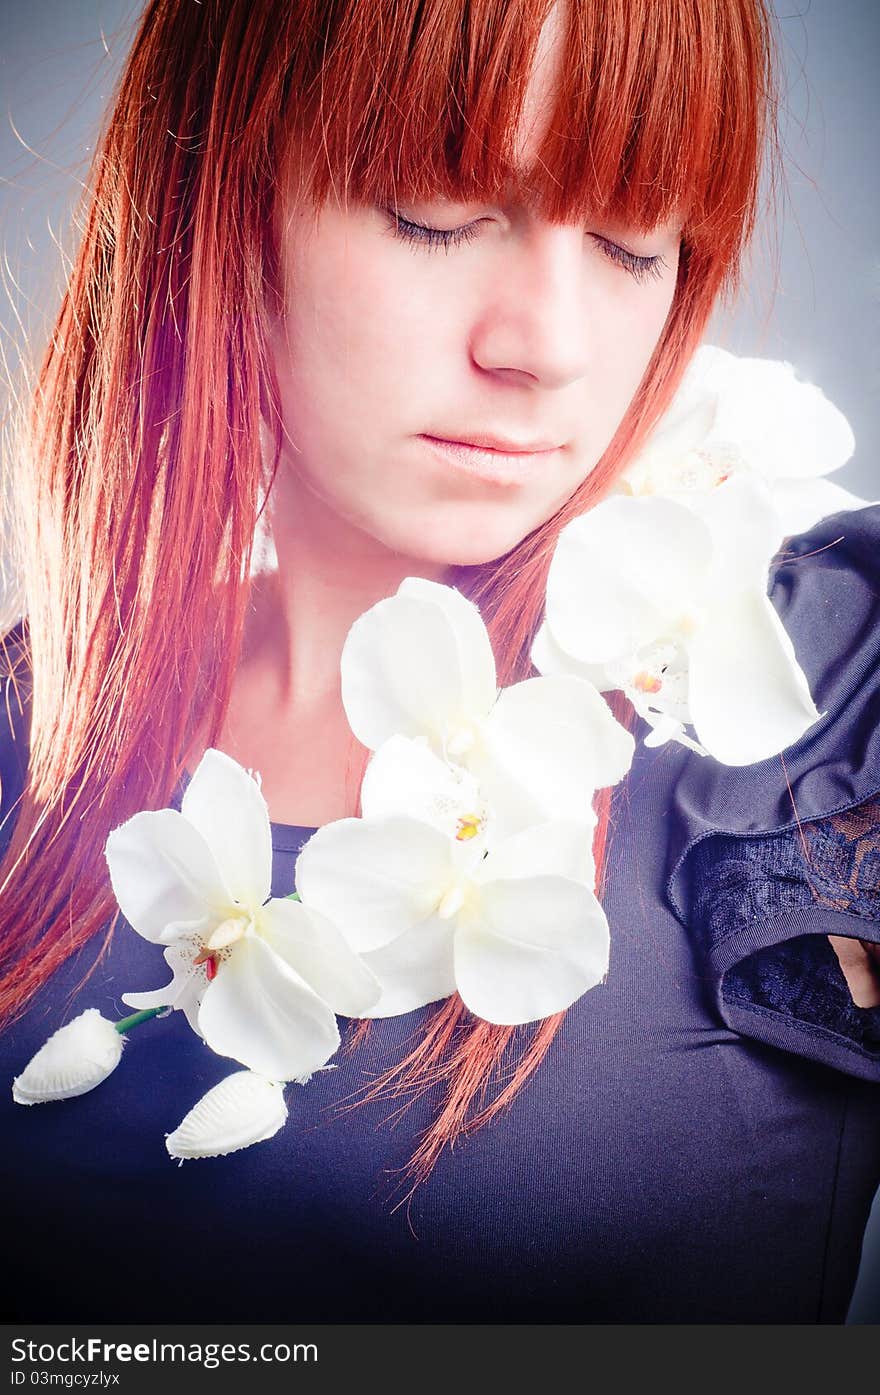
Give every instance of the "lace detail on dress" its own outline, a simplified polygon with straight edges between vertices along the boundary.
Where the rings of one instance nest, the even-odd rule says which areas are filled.
[[[868,915],[873,919],[880,917],[880,801],[872,801],[859,807],[845,811],[805,830],[808,858],[818,864],[825,884],[817,889],[817,896],[831,908],[857,915]],[[880,1006],[880,945],[865,939],[848,939],[835,935],[830,938],[858,1006]]]
[[[880,801],[872,800],[854,809],[764,837],[714,835],[699,842],[692,851],[695,897],[691,920],[709,958],[728,965],[720,987],[720,1002],[786,1016],[812,1032],[845,1038],[852,1046],[872,1054],[880,1047],[880,1007],[857,1007],[828,934],[845,935],[859,941],[880,966]],[[822,909],[854,918],[852,929],[835,916],[823,924]],[[784,918],[786,929],[774,932],[774,923]]]
[[[874,800],[817,822],[802,825],[808,861],[812,869],[817,892],[823,904],[874,920],[880,919],[880,800]]]

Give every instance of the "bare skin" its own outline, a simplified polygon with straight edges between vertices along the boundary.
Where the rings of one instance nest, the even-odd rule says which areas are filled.
[[[863,1008],[880,1006],[880,949],[875,945],[845,937],[829,936],[829,941],[834,949],[856,1006]]]

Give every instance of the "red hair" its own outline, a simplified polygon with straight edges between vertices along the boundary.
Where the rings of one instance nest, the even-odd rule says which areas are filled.
[[[29,766],[11,842],[0,868],[0,1016],[9,1021],[68,956],[118,917],[103,854],[108,833],[138,810],[167,806],[198,732],[217,745],[241,650],[257,521],[280,458],[280,406],[266,345],[280,290],[276,221],[282,164],[295,153],[306,190],[317,205],[333,194],[392,204],[398,196],[491,199],[512,177],[511,153],[539,35],[553,0],[241,0],[150,0],[94,159],[78,254],[36,385],[26,439],[14,461],[26,603],[25,650],[33,687]],[[598,500],[669,402],[720,292],[734,286],[742,250],[753,226],[773,82],[769,21],[763,0],[581,0],[569,4],[557,106],[523,193],[553,221],[607,214],[644,231],[682,211],[685,219],[677,286],[669,318],[639,390],[604,457],[558,514],[496,562],[454,570],[450,580],[478,603],[492,638],[502,685],[528,676],[530,642],[540,620],[548,565],[560,528]],[[563,1014],[523,1030],[474,1021],[455,995],[437,1008],[417,1049],[372,1091],[446,1086],[445,1102],[410,1164],[425,1176],[443,1145],[506,1105],[545,1055]],[[478,1113],[488,1078],[525,1036],[525,1045],[501,1093]],[[260,450],[261,417],[275,436],[271,461]],[[596,840],[600,858],[610,830],[606,797]]]

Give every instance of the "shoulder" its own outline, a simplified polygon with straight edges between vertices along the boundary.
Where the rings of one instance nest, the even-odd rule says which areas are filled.
[[[822,717],[799,742],[773,759],[735,769],[696,756],[684,762],[672,798],[667,892],[676,914],[687,925],[713,985],[719,1016],[738,1033],[856,1075],[880,1081],[880,1007],[856,1003],[833,945],[880,946],[880,507],[873,506],[832,516],[785,547],[771,578],[770,595],[789,635]]]
[[[876,719],[880,694],[880,505],[834,515],[789,543],[780,554],[770,580],[769,595],[792,642],[821,716],[799,741],[779,755],[746,767],[726,767],[711,759],[686,762],[676,789],[673,847],[678,856],[693,839],[710,830],[739,834],[779,832],[804,820],[831,815],[880,794],[880,722]]]
[[[820,740],[830,723],[843,717],[861,715],[880,667],[880,504],[831,516],[807,533],[791,541],[779,556],[771,581],[770,595],[791,638],[820,710],[826,714],[825,722],[817,725],[801,744],[805,752]]]

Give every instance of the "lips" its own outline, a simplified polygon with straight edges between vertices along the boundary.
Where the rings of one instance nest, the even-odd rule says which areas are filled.
[[[426,434],[427,439],[458,445],[471,446],[499,452],[507,455],[536,454],[552,451],[560,448],[560,443],[548,439],[532,440],[515,440],[484,432],[469,432],[465,434]]]
[[[522,449],[524,442],[514,443],[514,449],[506,439],[479,433],[471,433],[471,440],[454,439],[424,434],[421,438],[437,458],[447,465],[489,485],[504,487],[522,486],[554,467],[560,449],[543,443],[541,449]],[[477,437],[491,441],[489,445],[477,444]]]

